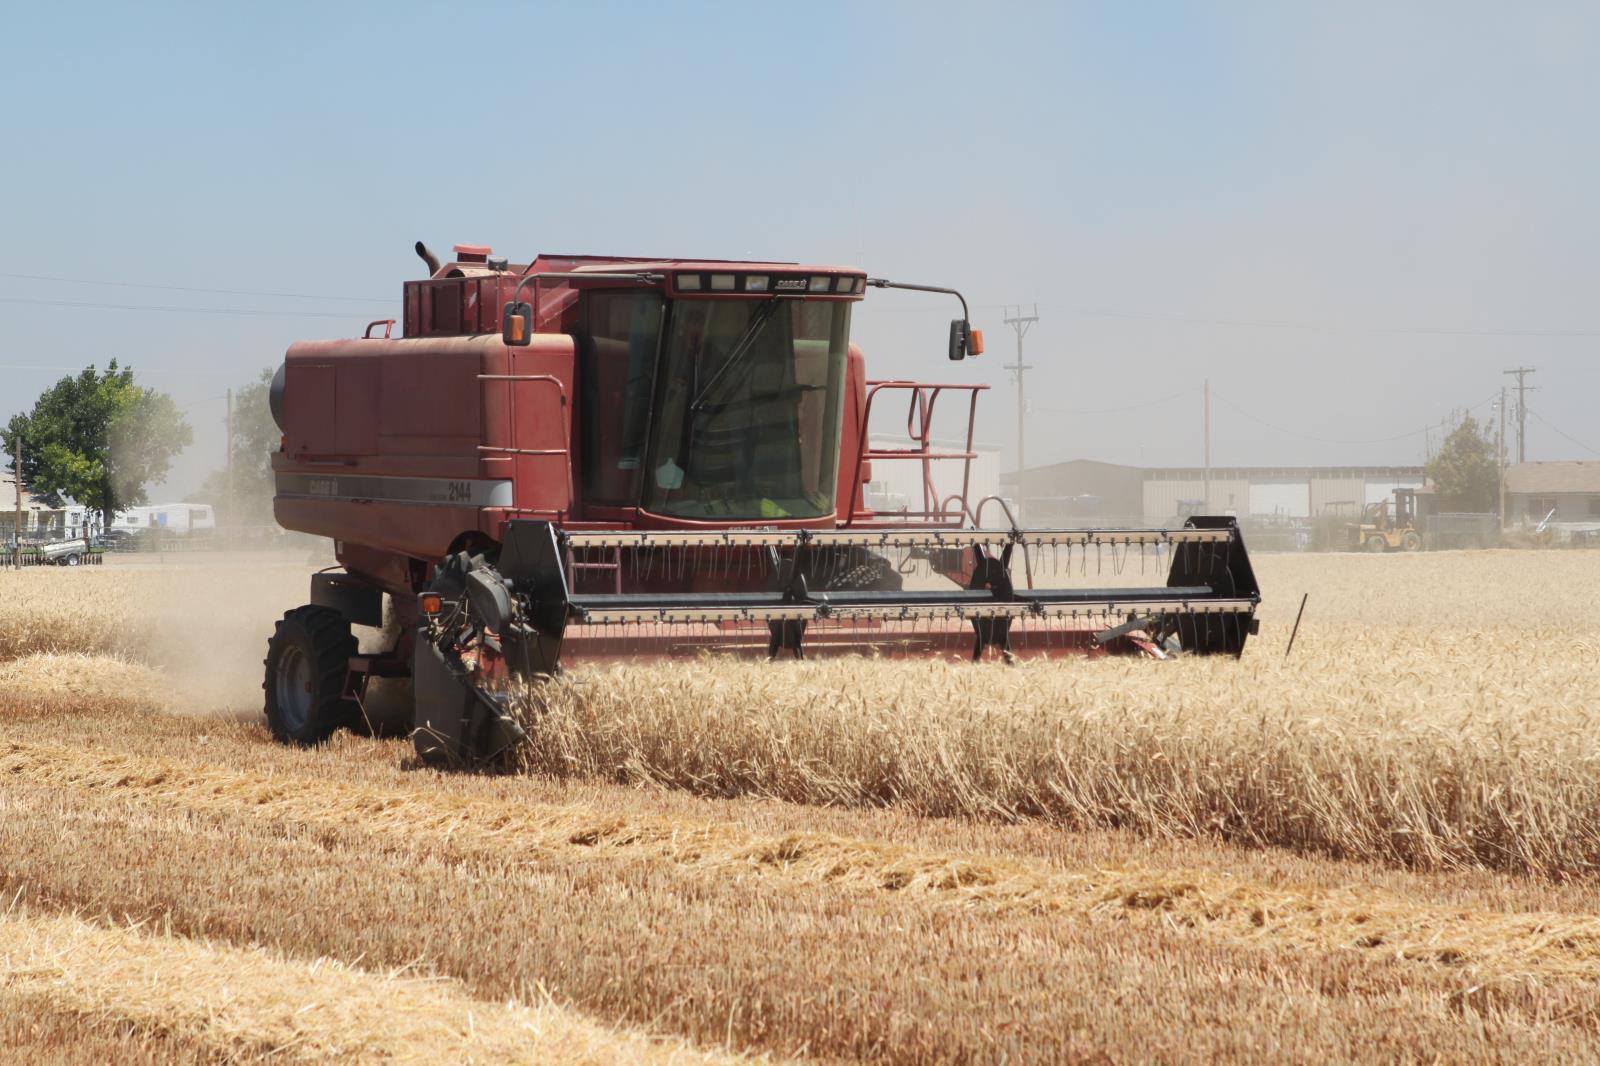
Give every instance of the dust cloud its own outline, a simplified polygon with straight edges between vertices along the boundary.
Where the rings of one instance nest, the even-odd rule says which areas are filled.
[[[286,611],[308,602],[310,575],[334,564],[330,542],[314,549],[254,552],[153,553],[114,557],[109,565],[130,571],[154,571],[149,582],[151,601],[129,624],[144,627],[138,657],[159,672],[170,683],[162,702],[173,713],[214,715],[256,722],[262,714],[263,661],[274,626]],[[363,651],[373,647],[381,638],[378,630],[357,628]]]

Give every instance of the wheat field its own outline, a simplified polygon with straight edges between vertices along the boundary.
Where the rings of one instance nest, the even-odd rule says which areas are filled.
[[[974,665],[843,660],[768,665],[713,660],[580,670],[521,696],[533,739],[514,775],[449,775],[416,767],[407,743],[343,736],[311,752],[274,747],[259,722],[259,661],[273,616],[303,598],[304,562],[0,573],[0,1045],[15,1061],[697,1061],[736,1058],[893,1062],[1148,1061],[1593,1061],[1600,1031],[1600,771],[1594,721],[1600,554],[1485,552],[1391,557],[1262,556],[1263,631],[1242,660],[1110,660]],[[1301,593],[1310,599],[1292,656],[1283,653]]]

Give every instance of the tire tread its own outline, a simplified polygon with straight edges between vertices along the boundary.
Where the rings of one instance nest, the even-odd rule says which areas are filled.
[[[329,607],[305,605],[287,611],[276,624],[264,664],[264,709],[269,730],[278,742],[306,746],[320,744],[340,728],[350,724],[354,708],[342,698],[349,658],[357,653],[357,642],[345,617]],[[278,648],[291,641],[299,642],[307,654],[312,668],[313,700],[308,723],[297,735],[274,715],[275,688],[273,682]]]

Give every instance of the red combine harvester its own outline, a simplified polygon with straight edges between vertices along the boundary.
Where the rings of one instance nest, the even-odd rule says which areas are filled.
[[[391,337],[393,321],[371,323],[362,339],[295,343],[272,384],[272,408],[284,441],[274,458],[276,519],[286,528],[332,537],[342,570],[313,576],[309,604],[286,613],[269,643],[264,690],[267,721],[278,740],[309,745],[356,721],[371,677],[412,677],[416,750],[430,761],[473,762],[494,757],[521,737],[503,702],[509,681],[554,673],[570,659],[690,655],[717,648],[775,656],[816,651],[969,657],[1111,652],[1239,654],[1256,627],[1257,584],[1232,518],[1192,517],[1183,529],[1019,529],[1002,499],[968,500],[978,385],[868,380],[862,353],[848,341],[851,310],[871,287],[953,295],[964,313],[949,326],[949,360],[980,354],[983,345],[956,290],[868,278],[860,270],[781,263],[550,256],[514,265],[483,247],[456,245],[456,261],[442,265],[418,242],[431,276],[404,284],[403,337]],[[919,463],[924,496],[920,510],[874,513],[864,491],[875,464]],[[940,446],[930,435],[936,403],[948,392],[966,415],[966,447]],[[908,404],[906,445],[875,447],[869,432],[874,406]],[[390,598],[392,646],[360,655],[350,627],[384,625],[383,594]],[[940,499],[933,470],[959,471],[961,488]],[[1005,528],[981,528],[986,509]]]

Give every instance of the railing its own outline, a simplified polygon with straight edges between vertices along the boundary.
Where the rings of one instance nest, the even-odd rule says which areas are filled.
[[[520,425],[516,417],[516,390],[514,382],[538,382],[553,386],[557,391],[559,404],[562,414],[562,442],[571,441],[571,419],[570,406],[564,382],[551,374],[478,374],[478,380],[506,382],[506,406],[508,431],[516,441]],[[564,444],[559,448],[535,449],[493,445],[479,445],[476,450],[481,454],[529,457],[548,456],[566,456],[567,502],[564,508],[554,510],[517,507],[504,508],[509,513],[532,515],[559,516],[569,510],[575,496],[572,466],[568,447]]]
[[[844,527],[902,526],[907,524],[959,528],[976,517],[966,503],[970,485],[972,460],[976,457],[973,440],[978,393],[989,388],[984,384],[939,384],[892,380],[867,382],[868,391],[861,419],[862,446],[856,458],[849,517]],[[922,463],[922,509],[896,512],[893,519],[867,518],[865,495],[860,479],[864,462],[912,460]],[[909,392],[906,421],[907,437],[914,446],[907,448],[873,448],[871,444],[871,411],[879,392],[896,390]],[[945,391],[969,393],[964,451],[933,451],[932,419],[938,400]],[[932,475],[934,461],[962,462],[962,491],[940,499]]]

